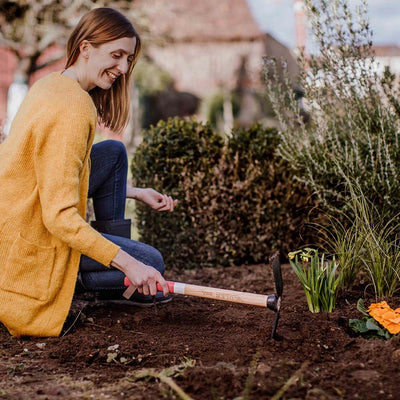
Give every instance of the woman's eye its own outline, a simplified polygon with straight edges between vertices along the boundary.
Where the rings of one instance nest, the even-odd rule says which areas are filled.
[[[121,57],[121,54],[115,53],[112,55],[113,58],[118,59]]]

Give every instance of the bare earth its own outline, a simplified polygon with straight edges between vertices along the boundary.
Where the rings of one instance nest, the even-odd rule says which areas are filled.
[[[75,299],[66,326],[70,331],[62,338],[12,338],[3,326],[0,327],[1,356],[0,363],[0,398],[17,400],[22,399],[168,399],[189,397],[195,399],[400,399],[400,338],[394,338],[389,341],[367,340],[352,336],[347,326],[348,318],[360,318],[361,314],[356,309],[356,302],[361,292],[346,293],[340,296],[336,310],[331,314],[312,314],[308,311],[301,286],[288,265],[283,265],[284,291],[281,317],[278,329],[279,341],[269,339],[274,315],[272,311],[259,307],[240,305],[176,295],[172,302],[155,310],[106,304],[83,297]],[[269,294],[274,292],[272,273],[267,265],[168,272],[167,278],[172,280],[231,289]],[[393,308],[400,307],[400,297],[393,297],[388,302]]]

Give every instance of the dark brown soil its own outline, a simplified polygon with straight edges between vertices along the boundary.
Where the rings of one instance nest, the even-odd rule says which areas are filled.
[[[75,299],[68,322],[71,329],[63,338],[11,338],[5,328],[0,328],[1,357],[0,362],[0,399],[138,399],[183,398],[165,380],[176,384],[192,399],[400,399],[400,341],[397,337],[388,341],[370,340],[352,336],[347,328],[349,318],[360,318],[361,314],[356,310],[357,292],[340,296],[336,310],[330,314],[312,314],[308,311],[300,284],[288,265],[283,265],[283,276],[285,285],[281,317],[278,328],[279,340],[274,341],[269,338],[274,315],[272,311],[259,307],[233,304],[178,295],[169,303],[155,310],[126,307],[79,299]],[[272,273],[267,265],[168,272],[167,279],[212,286],[267,294],[274,293]],[[400,298],[390,298],[390,305],[397,308],[400,304]],[[146,377],[141,380],[136,373]],[[76,322],[71,326],[76,315]]]

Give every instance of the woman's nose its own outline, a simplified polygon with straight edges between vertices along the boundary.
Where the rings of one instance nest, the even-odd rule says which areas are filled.
[[[129,64],[127,60],[121,60],[119,64],[118,65],[118,70],[119,70],[121,74],[123,74],[127,73],[129,68]]]

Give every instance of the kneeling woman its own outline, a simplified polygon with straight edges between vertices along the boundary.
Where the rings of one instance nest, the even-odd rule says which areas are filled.
[[[151,189],[139,189],[126,186],[127,164],[125,148],[119,142],[107,141],[92,146],[97,120],[118,132],[127,124],[129,106],[128,99],[130,77],[140,52],[140,39],[132,25],[121,13],[109,8],[97,8],[84,16],[70,36],[67,49],[67,65],[64,71],[51,73],[34,84],[22,104],[12,124],[9,136],[0,146],[0,320],[12,335],[59,336],[70,307],[79,270],[79,286],[84,289],[122,292],[125,275],[137,288],[136,301],[145,302],[157,293],[157,282],[163,287],[163,296],[168,297],[168,288],[162,275],[164,268],[162,257],[156,249],[129,239],[130,222],[123,219],[126,196],[141,200],[157,211],[173,211],[176,201]],[[97,221],[91,226],[84,220],[88,194],[92,197]]]

